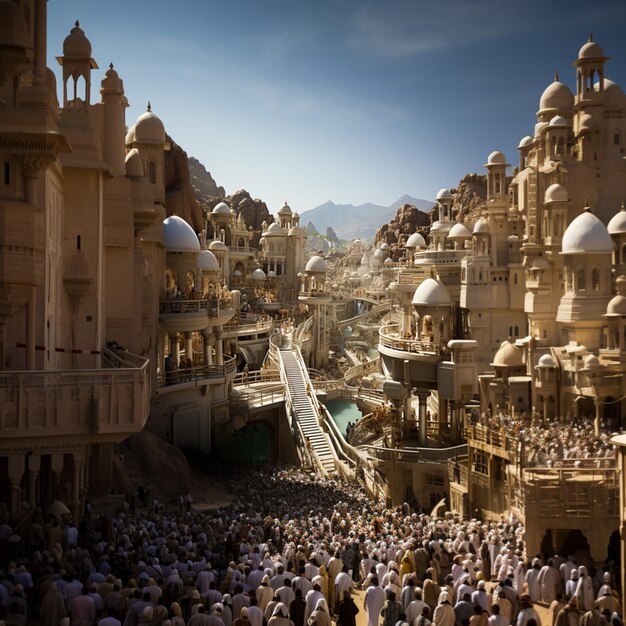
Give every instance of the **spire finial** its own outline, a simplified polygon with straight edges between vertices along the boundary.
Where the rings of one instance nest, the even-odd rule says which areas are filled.
[[[80,27],[80,25],[79,20],[76,20],[75,22],[75,26],[76,28]]]
[[[592,31],[590,31],[588,39],[588,42],[593,42],[593,36]]]
[[[555,69],[554,80],[556,82],[560,81],[559,80],[559,78],[558,69]]]
[[[151,112],[151,104],[149,100],[147,106],[147,111],[150,112]]]
[[[113,70],[114,68],[114,66],[112,62],[111,62],[109,66],[109,69]]]

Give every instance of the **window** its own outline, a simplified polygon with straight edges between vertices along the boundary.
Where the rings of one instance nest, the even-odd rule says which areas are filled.
[[[156,184],[157,180],[157,169],[156,164],[154,161],[150,161],[148,168],[148,174],[149,182],[153,184]]]
[[[618,131],[616,131],[613,136],[613,144],[616,145],[620,145],[621,143],[620,132]]]
[[[592,290],[595,291],[599,291],[600,289],[600,272],[598,268],[594,267],[592,270]]]
[[[10,163],[7,161],[5,161],[3,171],[4,169],[4,184],[8,186],[10,183],[11,172]]]
[[[77,235],[76,238],[76,250],[80,252],[81,250],[81,235]]]
[[[577,271],[576,276],[576,287],[577,291],[586,291],[586,274],[584,268],[580,267]]]

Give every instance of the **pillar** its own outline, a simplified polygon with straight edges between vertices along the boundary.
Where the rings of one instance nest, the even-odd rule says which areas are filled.
[[[600,434],[601,412],[601,404],[600,399],[596,397],[594,400],[595,408],[594,431],[595,436],[598,437]]]
[[[212,357],[211,353],[210,336],[210,332],[208,328],[202,330],[203,346],[203,361],[205,367],[211,365]]]
[[[35,75],[38,83],[45,83],[46,75],[46,50],[47,46],[46,42],[47,30],[47,0],[36,0],[35,15]]]
[[[41,456],[39,455],[32,454],[28,456],[28,476],[29,480],[28,499],[30,506],[35,508],[37,501],[37,481],[41,465]]]
[[[180,364],[180,347],[179,342],[178,335],[174,335],[169,337],[170,341],[170,353],[173,357],[177,368]]]
[[[427,444],[427,423],[426,410],[427,394],[423,391],[418,391],[419,413],[419,423],[418,427],[419,431],[419,445],[424,448]]]
[[[12,519],[17,519],[21,511],[20,490],[20,485],[24,472],[24,456],[21,454],[13,454],[8,456],[8,472],[10,495],[10,514]]]
[[[185,331],[184,335],[185,343],[185,354],[186,360],[189,359],[193,362],[193,356],[192,335],[192,331]]]
[[[217,327],[215,332],[216,342],[215,346],[216,354],[216,365],[223,365],[223,342],[222,335],[223,337],[222,326]]]
[[[72,453],[73,463],[72,501],[69,503],[73,513],[74,519],[76,521],[80,520],[81,506],[81,476],[83,469],[83,450]]]

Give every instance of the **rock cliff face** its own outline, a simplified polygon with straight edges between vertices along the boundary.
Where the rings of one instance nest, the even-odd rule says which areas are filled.
[[[466,216],[466,221],[471,222],[475,222],[480,216],[480,214],[486,202],[487,194],[487,179],[486,175],[474,174],[466,174],[461,180],[456,190],[453,190],[455,198],[455,207],[461,210],[462,214]]]
[[[225,191],[223,187],[217,185],[210,172],[206,170],[205,166],[194,157],[189,157],[188,164],[193,196],[200,205],[204,207],[208,199],[213,198],[225,196]]]
[[[409,236],[418,231],[426,236],[426,232],[430,224],[430,218],[428,214],[409,204],[404,204],[398,209],[394,218],[387,224],[383,224],[376,233],[374,243],[376,247],[382,243],[386,243],[390,246],[392,258],[396,261],[402,258],[404,254],[403,246]]]
[[[165,153],[165,170],[166,210],[167,216],[175,214],[183,218],[193,227],[196,232],[200,232],[204,227],[204,218],[202,210],[195,199],[192,191],[188,158],[186,152],[168,136],[167,140],[171,143],[171,150]]]
[[[230,207],[234,209],[237,215],[242,214],[244,220],[248,229],[252,228],[254,233],[250,243],[254,247],[258,247],[259,240],[262,232],[262,224],[265,220],[269,226],[274,220],[265,203],[259,199],[253,199],[245,189],[241,189],[229,196],[225,196],[210,198],[207,202],[205,211],[209,212],[220,202],[224,202]],[[211,237],[214,235],[209,228],[208,236]]]

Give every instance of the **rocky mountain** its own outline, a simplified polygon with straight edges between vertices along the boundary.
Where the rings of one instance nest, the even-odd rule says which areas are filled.
[[[318,232],[323,232],[327,227],[331,227],[340,239],[351,240],[356,238],[369,239],[374,235],[380,224],[391,220],[399,207],[405,204],[411,204],[422,210],[428,210],[433,206],[433,202],[404,195],[389,206],[385,206],[369,203],[357,206],[350,204],[339,205],[330,201],[302,213],[302,218],[313,223]]]
[[[209,212],[220,202],[224,202],[233,209],[234,209],[237,215],[242,214],[247,227],[252,229],[254,233],[251,242],[251,246],[258,247],[259,240],[262,232],[262,224],[265,220],[269,226],[274,220],[265,202],[259,199],[253,199],[247,190],[242,189],[237,191],[229,196],[213,197],[207,199],[206,204],[206,211]],[[207,235],[210,239],[214,237],[214,233],[208,231]]]
[[[191,178],[189,160],[186,152],[168,135],[167,139],[170,143],[171,149],[165,152],[165,167],[164,171],[166,198],[166,212],[167,216],[175,214],[183,218],[193,227],[196,232],[200,232],[204,227],[204,218],[203,211],[194,194]]]
[[[390,222],[382,225],[377,231],[374,239],[375,247],[382,243],[386,243],[390,246],[392,258],[396,261],[402,259],[404,252],[404,244],[410,235],[416,232],[421,232],[427,239],[427,232],[431,222],[429,214],[412,205],[405,202],[397,211],[395,215]]]
[[[325,235],[320,234],[312,222],[308,222],[304,229],[307,231],[307,238],[305,250],[310,253],[317,253],[321,251],[326,255],[336,251],[344,250],[350,241],[340,239],[331,227],[327,227]]]
[[[466,174],[460,181],[456,190],[452,190],[455,198],[455,207],[460,209],[468,222],[475,222],[480,216],[480,214],[486,202],[487,194],[487,176],[473,173],[471,174]]]
[[[208,172],[203,164],[194,157],[189,157],[188,164],[193,195],[196,200],[201,204],[208,198],[225,197],[225,191],[223,187],[217,185],[210,172]]]

